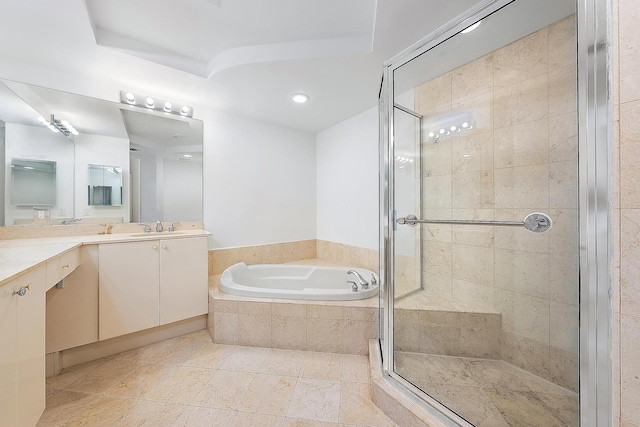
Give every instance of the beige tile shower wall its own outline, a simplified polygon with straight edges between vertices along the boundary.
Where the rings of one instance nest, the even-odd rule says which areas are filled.
[[[418,87],[415,91],[415,109],[425,117],[425,123],[453,112],[473,111],[473,129],[443,137],[436,143],[425,134],[423,145],[423,199],[427,217],[446,219],[521,220],[530,212],[543,211],[553,217],[554,227],[547,233],[538,235],[516,228],[469,226],[427,226],[423,233],[423,283],[427,289],[477,310],[502,313],[502,359],[567,388],[578,390],[578,298],[576,228],[577,220],[576,65],[574,17],[569,17]]]
[[[613,171],[612,178],[614,193],[612,219],[613,227],[613,314],[613,341],[612,345],[614,426],[620,425],[625,427],[640,426],[640,338],[640,260],[640,162],[640,61],[640,28],[637,24],[640,19],[640,4],[635,0],[612,0],[613,28],[612,34],[614,122],[612,128],[612,149]]]

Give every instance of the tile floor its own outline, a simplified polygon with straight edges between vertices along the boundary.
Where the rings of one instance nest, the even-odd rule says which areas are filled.
[[[502,361],[496,360],[466,358],[415,353],[397,352],[395,356],[396,371],[424,391],[478,427],[505,427],[509,426],[554,427],[579,426],[579,404],[577,394]]]
[[[214,344],[204,330],[66,369],[61,375],[47,379],[47,406],[37,426],[198,426],[287,427],[378,426],[398,427],[371,401],[368,357],[364,356]]]

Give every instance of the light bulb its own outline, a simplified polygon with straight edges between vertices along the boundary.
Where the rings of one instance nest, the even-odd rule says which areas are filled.
[[[309,96],[303,93],[296,93],[291,95],[291,99],[295,102],[300,104],[305,103],[309,100]]]
[[[147,107],[152,108],[153,108],[154,104],[154,99],[150,97],[147,97],[146,99],[146,103]]]
[[[129,92],[128,91],[125,95],[126,100],[130,103],[134,103],[135,101],[135,97],[133,93]]]
[[[461,31],[461,33],[466,34],[474,30],[479,27],[482,21],[479,21]]]
[[[431,138],[433,138],[435,135],[435,133],[433,132],[429,132],[428,136]]]
[[[165,111],[171,111],[172,107],[172,106],[171,102],[167,101],[164,103],[164,107]]]
[[[185,105],[185,106],[182,107],[180,111],[181,113],[181,114],[185,115],[189,113],[190,109],[189,107]]]

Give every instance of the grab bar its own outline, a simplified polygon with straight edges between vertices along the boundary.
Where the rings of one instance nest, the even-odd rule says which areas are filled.
[[[526,216],[524,221],[500,221],[478,220],[455,220],[419,219],[413,214],[402,217],[396,219],[396,223],[413,227],[417,224],[441,224],[464,225],[478,225],[501,226],[518,226],[523,227],[531,232],[540,233],[548,231],[553,225],[552,219],[544,213],[535,212]]]

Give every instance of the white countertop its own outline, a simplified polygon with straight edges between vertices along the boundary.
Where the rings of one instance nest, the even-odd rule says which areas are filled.
[[[83,245],[92,244],[117,243],[150,240],[160,240],[208,236],[210,233],[204,230],[186,230],[184,231],[165,232],[106,234],[69,236],[65,237],[51,237],[22,239],[0,240],[0,286],[33,269],[45,262]]]

